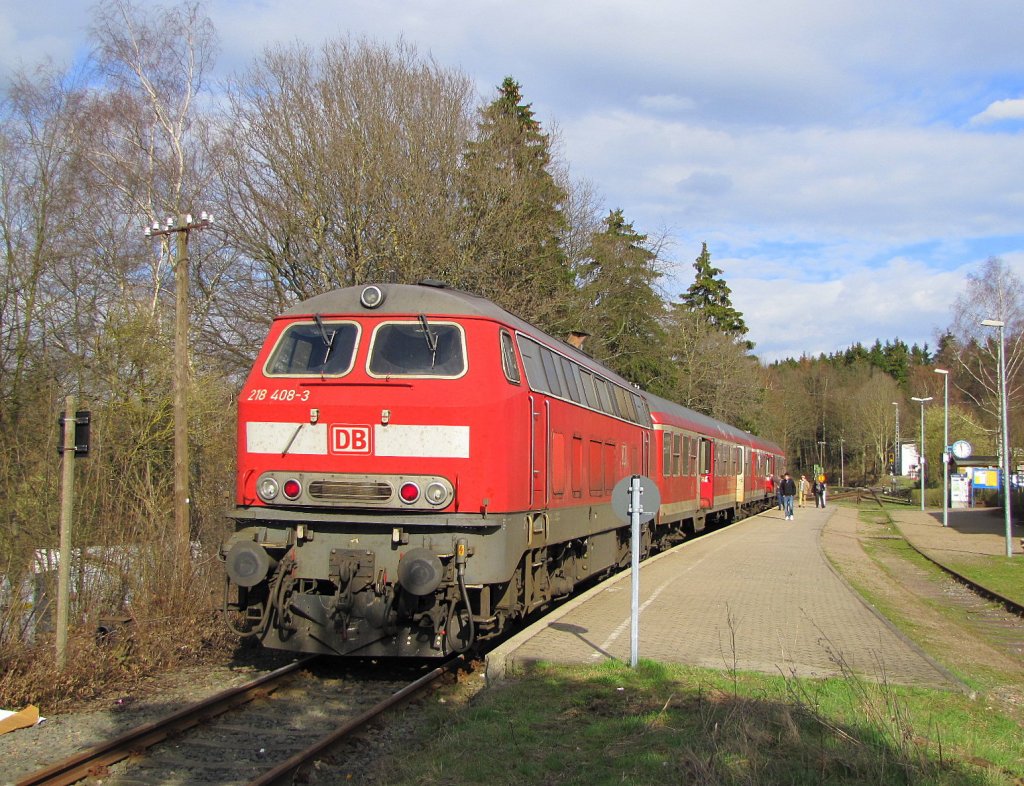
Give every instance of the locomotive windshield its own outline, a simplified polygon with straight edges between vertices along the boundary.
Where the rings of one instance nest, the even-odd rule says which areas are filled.
[[[359,329],[355,323],[324,321],[317,316],[316,321],[293,324],[286,329],[279,340],[265,367],[265,375],[270,376],[340,376],[351,371]]]
[[[382,324],[376,329],[370,350],[368,372],[375,376],[459,377],[464,373],[466,368],[463,331],[458,324],[428,322],[424,316],[418,322],[396,322]]]

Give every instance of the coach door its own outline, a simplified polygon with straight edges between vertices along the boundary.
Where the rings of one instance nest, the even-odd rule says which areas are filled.
[[[747,448],[740,446],[735,448],[737,467],[736,488],[736,500],[738,504],[744,502],[746,489],[745,476]]]
[[[714,485],[715,453],[713,440],[701,437],[700,441],[699,462],[699,496],[701,509],[711,509],[714,504]]]
[[[546,400],[540,401],[533,395],[529,396],[531,420],[530,461],[531,475],[530,503],[531,509],[546,508],[548,504],[548,471],[550,402]]]

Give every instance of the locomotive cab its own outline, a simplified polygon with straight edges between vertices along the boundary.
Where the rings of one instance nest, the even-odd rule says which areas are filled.
[[[518,384],[509,379],[508,332],[484,309],[467,308],[466,296],[437,287],[395,285],[341,290],[310,299],[277,318],[240,395],[237,445],[236,532],[224,543],[221,554],[236,597],[226,602],[238,632],[256,632],[269,647],[340,654],[434,655],[465,648],[473,636],[488,633],[486,620],[478,632],[470,614],[470,587],[507,581],[514,567],[500,558],[472,558],[481,537],[508,524],[497,512],[515,506],[508,496],[517,487],[511,454],[497,448],[514,440],[513,418],[504,415],[515,406]],[[519,485],[525,491],[530,480],[524,475]]]

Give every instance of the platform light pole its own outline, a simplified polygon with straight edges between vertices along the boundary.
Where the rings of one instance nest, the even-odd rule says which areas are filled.
[[[844,449],[844,438],[840,436],[840,451],[841,471],[840,486],[845,488],[845,472]]]
[[[984,319],[980,324],[984,326],[999,328],[999,351],[998,355],[999,369],[999,392],[1001,416],[1001,425],[1002,465],[1004,482],[1004,505],[1005,539],[1006,557],[1012,557],[1012,524],[1010,478],[1010,460],[1009,453],[1007,401],[1004,340],[1005,320]]]
[[[924,412],[924,406],[926,402],[931,401],[934,397],[911,397],[912,401],[920,402],[921,411],[920,422],[920,457],[919,464],[921,495],[921,510],[925,511],[925,467],[926,463],[925,456]]]
[[[196,221],[191,214],[180,214],[176,219],[168,218],[163,226],[154,221],[153,226],[145,228],[144,233],[147,238],[175,235],[176,242],[173,252],[173,267],[175,283],[175,330],[173,384],[174,442],[174,522],[183,584],[187,585],[191,573],[187,568],[190,561],[189,467],[187,421],[187,396],[189,376],[188,357],[188,336],[189,320],[188,301],[189,279],[188,235],[190,231],[209,227],[213,222],[213,217],[204,211]]]
[[[897,474],[897,468],[901,469],[901,457],[900,434],[899,407],[899,402],[894,401],[893,404],[895,408],[895,438],[894,451],[893,472],[894,478]]]
[[[948,493],[950,449],[949,434],[949,373],[947,369],[935,368],[935,373],[942,375],[944,380],[944,438],[942,458],[943,468],[943,526],[948,527]]]

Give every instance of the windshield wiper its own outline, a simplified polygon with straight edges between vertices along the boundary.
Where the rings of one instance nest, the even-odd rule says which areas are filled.
[[[438,336],[431,331],[425,314],[420,314],[418,318],[423,328],[428,349],[430,350],[432,358],[431,367],[433,369],[435,365],[438,342]]]
[[[333,342],[337,334],[336,330],[328,334],[320,315],[314,313],[314,320],[319,330],[326,349],[321,365],[321,371],[326,367],[333,346]]]

